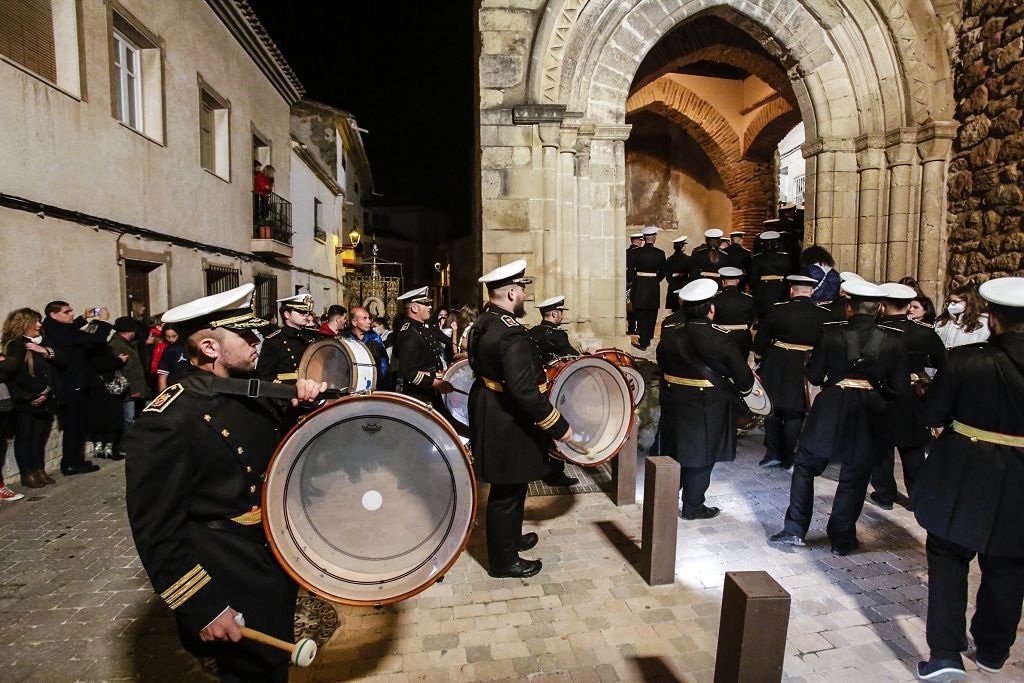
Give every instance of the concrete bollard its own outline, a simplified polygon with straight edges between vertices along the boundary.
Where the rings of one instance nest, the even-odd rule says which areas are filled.
[[[612,461],[612,473],[613,477],[612,494],[613,503],[617,506],[633,505],[636,501],[636,479],[637,451],[639,424],[639,419],[634,415],[628,439],[620,452]]]
[[[714,683],[777,683],[782,677],[791,600],[790,594],[765,571],[738,571],[725,574]]]
[[[676,541],[678,522],[678,502],[680,479],[680,467],[678,461],[666,456],[647,457],[645,465],[645,473],[641,551],[641,572],[649,585],[673,584],[675,575]]]

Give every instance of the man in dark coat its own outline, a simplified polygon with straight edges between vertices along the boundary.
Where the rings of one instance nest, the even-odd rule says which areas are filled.
[[[715,310],[714,323],[720,328],[726,330],[731,340],[735,342],[743,358],[748,359],[752,346],[751,328],[756,319],[756,313],[751,296],[738,288],[743,272],[738,268],[727,266],[719,269],[720,280],[722,288],[712,300]]]
[[[665,272],[665,253],[655,245],[657,227],[648,227],[643,230],[644,246],[635,251],[632,261],[635,279],[632,287],[631,296],[632,305],[637,318],[638,342],[637,347],[643,350],[647,349],[654,335],[660,298],[660,282]]]
[[[433,330],[430,322],[432,311],[432,300],[426,286],[403,293],[396,299],[405,305],[404,321],[395,335],[393,350],[393,361],[397,366],[397,373],[402,382],[401,392],[427,403],[440,406],[439,395],[451,392],[453,388],[443,377],[447,364],[445,359],[446,345]]]
[[[708,519],[718,515],[721,509],[704,505],[714,463],[734,460],[736,452],[736,420],[742,395],[748,394],[752,389],[754,380],[752,372],[734,344],[729,342],[725,331],[712,324],[715,311],[712,299],[718,289],[717,282],[701,277],[687,285],[678,294],[686,321],[663,324],[663,336],[657,350],[657,361],[662,373],[660,401],[662,411],[659,425],[660,453],[674,457],[681,465],[682,517],[687,520]]]
[[[673,240],[673,253],[667,257],[664,267],[664,274],[668,287],[666,295],[666,308],[674,312],[679,306],[678,291],[690,281],[691,256],[686,253],[687,236],[682,236]]]
[[[824,325],[831,320],[831,312],[811,302],[811,295],[816,281],[806,276],[794,275],[788,277],[790,300],[772,306],[759,329],[754,345],[755,361],[759,363],[761,381],[772,400],[773,413],[764,420],[766,454],[758,465],[765,467],[781,467],[786,470],[793,465],[794,451],[809,407],[804,370],[808,355],[820,339]]]
[[[631,300],[632,288],[635,281],[635,268],[633,264],[633,258],[637,250],[643,246],[643,233],[634,233],[629,236],[630,243],[626,251],[626,281],[627,307],[627,335],[637,334],[636,317]]]
[[[946,349],[931,325],[907,318],[910,303],[918,295],[913,288],[895,283],[881,284],[886,296],[882,304],[880,324],[901,329],[908,356],[910,379],[914,389],[891,407],[890,422],[890,445],[872,473],[871,482],[874,489],[868,496],[883,509],[892,509],[898,493],[894,472],[895,461],[893,447],[899,450],[908,498],[912,495],[921,469],[925,461],[925,448],[931,441],[930,431],[915,421],[915,413],[919,400],[919,395],[924,393],[932,375],[946,368]]]
[[[731,266],[741,269],[744,274],[740,281],[739,286],[740,291],[745,291],[749,283],[749,275],[751,271],[752,259],[752,253],[743,246],[742,242],[746,232],[739,230],[734,230],[729,233],[729,237],[731,243],[726,251],[730,258]]]
[[[759,237],[764,252],[752,256],[750,275],[750,285],[759,317],[763,319],[774,304],[786,300],[787,284],[784,278],[794,272],[790,256],[780,249],[779,241],[780,235],[777,231],[764,231]]]
[[[174,614],[183,646],[197,657],[215,657],[222,681],[288,681],[289,656],[281,650],[240,638],[240,614],[248,626],[283,640],[292,641],[297,585],[278,564],[267,544],[260,508],[264,474],[282,434],[286,402],[246,396],[257,357],[255,327],[266,323],[253,315],[252,283],[169,310],[162,319],[175,325],[185,342],[194,368],[180,383],[167,388],[143,410],[126,440],[126,500],[129,520],[139,556],[154,588]],[[306,379],[296,382],[293,406],[315,399],[324,387]]]
[[[478,479],[491,484],[485,513],[490,576],[498,578],[524,578],[536,575],[542,569],[540,560],[523,560],[518,554],[535,546],[538,540],[536,533],[522,534],[523,514],[528,483],[546,476],[549,469],[547,455],[553,439],[571,440],[573,433],[567,422],[548,400],[546,377],[538,349],[517,319],[524,314],[525,287],[530,281],[525,275],[526,261],[518,260],[485,274],[479,281],[488,287],[489,304],[470,330],[468,346],[469,362],[477,378],[471,389],[468,404],[470,433]]]
[[[71,306],[63,301],[54,301],[47,304],[44,310],[43,331],[48,341],[64,360],[65,365],[59,376],[56,392],[59,419],[62,432],[62,456],[60,464],[61,473],[66,476],[97,471],[100,467],[85,459],[84,451],[89,411],[88,389],[95,375],[91,360],[94,355],[107,353],[107,341],[113,330],[109,322],[109,311],[105,308],[93,309],[95,330],[89,333],[82,329],[90,322],[82,317],[75,317]]]
[[[721,229],[714,228],[704,231],[705,243],[693,250],[690,263],[690,281],[700,278],[716,279],[718,275],[718,268],[734,265],[729,255],[721,249],[721,240],[724,233]]]
[[[901,330],[877,325],[875,321],[884,292],[876,285],[862,281],[848,284],[847,291],[851,298],[847,307],[848,321],[827,324],[808,361],[806,373],[811,384],[825,385],[812,406],[800,436],[792,478],[789,507],[786,513],[784,529],[769,538],[774,543],[802,546],[812,518],[814,497],[814,478],[821,475],[831,461],[841,463],[838,485],[827,529],[833,556],[846,556],[857,549],[856,523],[862,510],[871,471],[887,447],[889,405],[910,391],[909,374]]]
[[[950,349],[947,370],[939,373],[917,409],[921,424],[946,428],[931,449],[911,499],[917,521],[926,529],[929,586],[927,636],[931,660],[918,665],[919,677],[929,680],[953,680],[965,677],[960,653],[967,649],[966,622],[968,576],[973,558],[978,554],[981,576],[971,628],[979,668],[992,673],[1001,671],[1014,641],[1024,599],[1024,527],[1021,523],[1020,491],[1024,490],[1024,278],[998,278],[982,284],[978,292],[988,303],[989,326],[992,334],[988,342]]]
[[[294,296],[278,300],[282,325],[280,329],[267,335],[260,352],[257,373],[260,380],[290,383],[298,380],[298,371],[301,360],[308,346],[316,340],[329,338],[316,330],[312,297],[307,294],[299,294]]]

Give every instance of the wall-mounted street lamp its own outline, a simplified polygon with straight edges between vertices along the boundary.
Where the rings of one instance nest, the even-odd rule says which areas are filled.
[[[348,235],[351,243],[353,247],[358,246],[361,239],[361,234],[357,228],[353,228]]]

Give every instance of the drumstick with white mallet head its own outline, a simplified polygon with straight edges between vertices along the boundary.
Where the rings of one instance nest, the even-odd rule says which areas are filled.
[[[301,668],[309,666],[313,661],[318,651],[318,647],[315,641],[309,638],[302,638],[297,643],[292,643],[244,626],[244,620],[241,614],[237,614],[234,619],[240,627],[242,637],[256,642],[283,650],[290,654],[290,664]]]

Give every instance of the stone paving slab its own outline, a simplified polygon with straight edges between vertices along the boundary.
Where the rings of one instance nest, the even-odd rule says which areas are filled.
[[[864,550],[847,558],[832,558],[823,528],[835,488],[834,470],[819,480],[808,549],[781,549],[766,545],[765,538],[780,527],[788,499],[789,473],[756,468],[762,450],[757,433],[742,436],[738,462],[717,466],[708,503],[724,508],[719,519],[680,523],[676,582],[670,586],[648,587],[637,572],[642,506],[615,507],[604,493],[535,496],[527,499],[526,526],[540,534],[539,546],[526,556],[544,559],[544,571],[531,580],[493,580],[486,575],[483,527],[442,583],[405,602],[378,610],[337,606],[340,626],[310,669],[292,672],[295,681],[712,681],[724,572],[735,570],[765,569],[791,593],[793,600],[785,662],[785,681],[914,681],[914,664],[925,650],[924,621],[927,594],[922,532],[906,509],[883,511],[868,502],[859,528]],[[123,464],[102,462],[102,472],[67,479],[0,509],[0,639],[2,680],[61,682],[114,680],[205,681],[211,677],[179,647],[170,614],[151,590],[134,550],[124,510]],[[1024,680],[1021,645],[1015,645],[1006,671],[996,676],[981,674],[969,662],[968,675],[991,682]],[[971,575],[972,595],[979,577]]]

